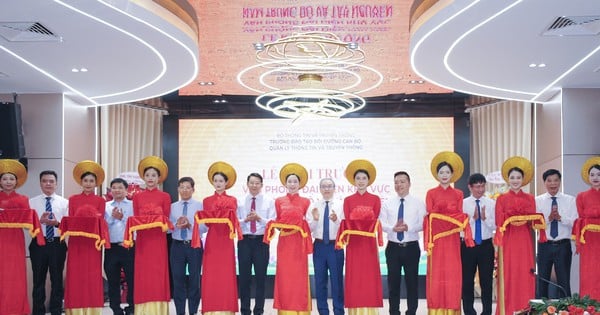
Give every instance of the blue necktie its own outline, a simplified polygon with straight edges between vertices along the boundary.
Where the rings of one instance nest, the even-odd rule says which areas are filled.
[[[550,233],[550,235],[553,239],[557,237],[558,235],[558,222],[556,219],[551,222]],[[551,210],[552,212],[555,207],[558,208],[557,201],[557,197],[551,197],[552,201],[551,206]]]
[[[478,217],[475,222],[475,244],[479,246],[482,242],[482,233],[481,220],[481,216],[480,201],[478,198],[476,201],[476,209],[478,216]]]
[[[330,240],[329,237],[329,201],[325,201],[325,206],[323,218],[323,242],[324,244],[328,244]]]
[[[53,219],[51,201],[52,197],[44,197],[46,198],[45,211],[50,213],[50,216],[49,214],[48,219]],[[46,225],[46,237],[47,239],[54,238],[54,227],[50,225]]]
[[[187,239],[187,232],[188,234],[187,228],[182,228],[181,231],[181,237],[183,241],[186,241]],[[188,202],[186,201],[182,204],[184,204],[183,209],[183,216],[185,216],[187,217],[188,206]]]
[[[400,203],[398,211],[398,221],[403,220],[404,210],[404,198],[400,198]],[[400,242],[401,241],[404,239],[404,232],[397,232],[397,238]]]

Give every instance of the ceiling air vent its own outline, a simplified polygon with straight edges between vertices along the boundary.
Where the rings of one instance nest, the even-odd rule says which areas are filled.
[[[600,34],[600,16],[561,16],[552,21],[549,27],[541,34],[544,36],[592,36]]]
[[[39,22],[0,22],[0,36],[1,36],[8,41],[13,42],[24,42],[47,41],[59,41],[62,39]]]

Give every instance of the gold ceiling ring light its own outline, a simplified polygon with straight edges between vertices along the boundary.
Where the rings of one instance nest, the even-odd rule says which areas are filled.
[[[272,112],[278,116],[296,120],[326,118],[338,118],[346,114],[359,110],[365,106],[366,102],[359,94],[377,88],[383,81],[383,75],[375,69],[364,65],[365,53],[357,44],[344,42],[335,34],[328,32],[311,31],[296,33],[267,44],[255,43],[257,64],[246,68],[239,73],[237,79],[242,86],[260,94],[255,102],[259,107]]]

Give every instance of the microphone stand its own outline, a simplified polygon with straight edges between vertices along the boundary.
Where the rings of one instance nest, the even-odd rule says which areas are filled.
[[[565,297],[569,297],[565,288],[557,283],[554,282],[550,280],[546,279],[534,271],[536,270],[532,268],[530,271],[536,278],[544,282],[560,289],[564,296]]]

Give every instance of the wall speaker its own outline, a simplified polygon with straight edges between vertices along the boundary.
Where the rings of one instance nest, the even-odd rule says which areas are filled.
[[[26,154],[22,128],[21,111],[21,105],[14,103],[6,103],[0,102],[0,158],[19,159],[25,157]]]

